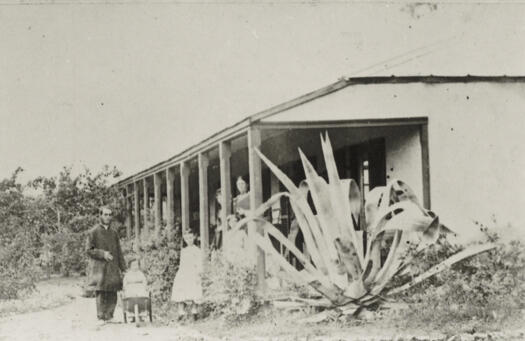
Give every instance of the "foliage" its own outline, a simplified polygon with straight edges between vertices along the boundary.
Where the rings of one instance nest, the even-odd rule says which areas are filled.
[[[423,326],[431,323],[436,328],[457,330],[459,328],[478,331],[493,328],[499,329],[507,323],[512,323],[519,318],[525,308],[525,245],[518,241],[513,241],[508,244],[499,243],[498,247],[475,257],[467,259],[457,263],[450,269],[436,276],[432,280],[419,284],[406,292],[400,297],[409,305],[400,318],[398,322],[404,325]],[[422,257],[420,262],[422,267],[428,267],[428,262],[441,257],[439,253],[450,253],[450,245],[443,245],[430,251]]]
[[[214,251],[211,255],[211,259],[206,270],[202,275],[204,293],[209,309],[213,315],[221,315],[228,323],[239,322],[246,319],[256,313],[260,306],[256,291],[257,283],[257,277],[255,268],[239,263],[233,263],[227,260],[220,251]]]
[[[109,180],[119,174],[118,170],[105,167],[99,172],[94,174],[87,169],[77,175],[72,174],[71,168],[64,168],[57,177],[39,177],[25,186],[19,183],[17,179],[22,169],[18,168],[11,177],[0,181],[0,224],[1,276],[9,280],[3,280],[0,298],[12,298],[27,290],[33,288],[39,274],[38,267],[46,269],[48,273],[56,271],[68,276],[71,272],[83,272],[85,268],[84,234],[98,219],[98,207],[103,204],[111,206],[117,215],[117,219],[121,218],[121,211],[118,194],[115,188],[110,187]]]
[[[293,280],[300,284],[308,284],[324,296],[342,313],[358,313],[364,307],[377,304],[386,295],[405,290],[434,274],[438,273],[459,260],[495,247],[490,244],[464,250],[416,277],[396,289],[389,286],[399,274],[406,272],[417,254],[436,242],[441,235],[451,231],[439,223],[439,219],[435,213],[422,207],[412,190],[402,181],[394,180],[385,186],[376,187],[368,194],[363,208],[358,184],[352,179],[340,179],[328,136],[320,138],[326,165],[328,182],[318,174],[299,148],[299,151],[306,177],[305,181],[298,187],[274,164],[258,151],[259,156],[289,192],[278,193],[237,224],[237,229],[251,221],[257,221],[264,229],[264,236],[254,233],[248,235],[256,244],[272,256]],[[311,256],[311,261],[275,227],[261,217],[275,201],[283,196],[288,197],[300,228],[303,233],[308,252]],[[304,266],[305,271],[298,272],[286,259],[275,250],[270,240],[270,236],[274,237],[292,253]],[[315,208],[316,216],[306,199],[310,192]],[[381,252],[386,257],[381,260]]]
[[[39,229],[42,237],[42,250],[47,254],[48,268],[55,272],[59,272],[66,276],[73,272],[85,272],[87,261],[84,246],[85,232],[92,228],[98,220],[98,209],[103,205],[110,206],[113,210],[117,219],[115,227],[119,229],[122,224],[118,224],[118,220],[122,221],[122,209],[116,189],[109,186],[109,179],[120,174],[116,169],[105,166],[101,171],[94,174],[88,169],[74,176],[71,168],[65,167],[57,177],[39,177],[30,182],[30,187],[39,193],[38,200],[43,203],[42,214],[45,218],[40,221],[41,225]]]
[[[30,245],[30,239],[28,233],[18,233],[11,241],[11,242],[0,249],[0,282],[0,299],[14,299],[19,298],[22,294],[34,291],[36,282],[40,277],[39,270],[35,263],[35,260],[31,252],[27,249],[27,245]]]
[[[0,247],[4,247],[11,242],[20,231],[18,226],[24,223],[24,217],[27,207],[27,200],[25,200],[23,193],[23,187],[17,182],[17,178],[22,169],[18,168],[12,175],[10,178],[0,181]]]
[[[98,214],[98,209],[103,205],[109,206],[113,210],[117,220],[122,221],[122,213],[123,209],[119,200],[119,196],[116,188],[110,187],[109,180],[119,176],[120,172],[115,168],[110,168],[106,165],[102,170],[94,174],[87,167],[81,174],[73,175],[71,168],[64,167],[57,177],[39,177],[30,182],[30,187],[37,191],[48,204],[50,210],[54,211],[54,218],[55,224],[48,226],[52,231],[56,231],[59,227],[64,225],[73,232],[82,232],[92,227],[93,220]]]
[[[53,234],[43,235],[43,249],[50,257],[47,265],[52,272],[58,272],[64,276],[68,276],[73,273],[85,273],[87,262],[87,258],[85,254],[85,235],[82,233],[77,233],[71,232],[61,229]]]
[[[30,207],[30,201],[24,197],[23,188],[17,181],[17,177],[22,170],[18,168],[9,179],[5,179],[0,182],[0,279],[0,299],[13,299],[18,297],[22,294],[33,290],[39,275],[34,256],[35,254],[34,244],[35,234],[30,225],[31,219],[28,218],[27,213]]]

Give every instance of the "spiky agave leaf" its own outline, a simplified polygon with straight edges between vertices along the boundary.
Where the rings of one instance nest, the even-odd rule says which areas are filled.
[[[340,237],[338,226],[338,222],[335,218],[335,214],[331,203],[328,185],[324,179],[318,175],[314,168],[304,154],[299,150],[300,155],[312,198],[317,212],[317,216],[322,227],[321,232],[326,244],[329,258],[327,265],[329,275],[334,283],[340,283],[345,281],[346,277],[341,276],[339,269],[339,257],[333,245],[336,239]]]
[[[371,270],[364,279],[365,285],[374,288],[373,292],[378,293],[398,271],[406,259],[412,239],[418,245],[428,245],[435,242],[439,236],[439,222],[436,216],[430,214],[420,206],[418,201],[412,190],[403,182],[398,180],[392,180],[387,186],[375,189],[366,205],[367,215],[372,221],[368,223],[369,239],[366,258],[367,264],[372,264]],[[380,252],[382,243],[386,236],[393,236],[393,240],[385,263],[381,267],[380,260]]]
[[[372,273],[365,282],[369,284],[375,283],[382,287],[392,278],[404,261],[410,249],[411,243],[420,244],[422,239],[427,243],[434,243],[439,236],[439,230],[434,228],[438,218],[432,218],[424,215],[418,207],[411,202],[399,202],[389,207],[389,210],[378,223],[371,247],[371,252],[380,248],[380,244],[385,233],[390,232],[394,233],[394,239],[390,247],[389,254],[385,263],[376,273]]]
[[[342,183],[339,177],[337,168],[333,154],[331,143],[327,134],[326,137],[321,136],[321,144],[326,166],[329,181],[328,185],[334,217],[338,224],[340,238],[345,239],[349,239],[354,245],[357,251],[358,261],[362,267],[364,262],[363,253],[363,242],[357,238],[355,222],[357,222],[361,208],[361,202],[359,192],[355,190],[357,186],[352,186],[352,180],[348,184],[348,188]]]
[[[311,280],[302,273],[298,271],[279,253],[277,251],[270,241],[265,237],[257,233],[255,233],[250,236],[258,247],[259,247],[272,257],[273,260],[290,276],[292,281],[300,285],[308,284]]]
[[[381,226],[385,224],[384,216],[389,214],[387,210],[391,202],[390,198],[391,188],[391,183],[386,186],[377,186],[368,193],[365,203],[365,211],[366,231],[368,236],[367,241],[365,259],[366,268],[370,270],[363,274],[363,280],[368,287],[380,270],[382,237],[383,238],[385,233],[381,231]]]
[[[270,235],[273,237],[286,247],[302,264],[305,270],[309,275],[310,280],[308,284],[312,286],[320,292],[328,292],[339,302],[348,302],[350,298],[345,298],[343,294],[344,288],[340,288],[336,283],[331,282],[329,278],[316,269],[302,252],[276,228],[271,224],[267,222],[263,222],[264,230],[266,237]]]
[[[329,259],[327,250],[328,246],[324,240],[317,219],[314,215],[307,201],[305,196],[284,173],[257,149],[255,150],[258,155],[290,193],[290,202],[296,216],[300,228],[303,233],[304,239],[313,261],[322,272],[328,274],[328,267]]]
[[[246,216],[237,222],[232,228],[232,230],[237,230],[243,226],[249,221],[256,217],[258,217],[262,215],[268,210],[278,201],[283,197],[290,197],[290,194],[287,192],[280,192],[275,194],[269,199],[258,207],[253,211],[248,211]]]
[[[338,239],[335,242],[335,246],[338,252],[343,266],[344,266],[348,276],[348,284],[343,294],[356,300],[363,297],[367,292],[361,276],[362,270],[359,263],[357,259],[356,251],[351,242],[343,243]]]
[[[376,219],[380,219],[372,229],[375,230],[375,239],[378,235],[383,236],[389,232],[394,234],[394,238],[389,251],[386,261],[378,272],[369,277],[367,283],[372,286],[371,294],[379,294],[393,277],[399,272],[401,268],[411,261],[413,256],[409,253],[411,245],[417,245],[416,251],[419,251],[436,242],[441,231],[438,217],[433,212],[423,209],[420,205],[416,197],[408,186],[401,181],[395,180],[388,186],[383,189],[383,197],[389,197],[390,204],[387,208],[378,209],[375,213]]]
[[[377,215],[378,216],[383,199],[386,186],[377,186],[368,192],[365,202],[365,217],[366,225],[365,227],[367,232],[370,232],[372,229],[372,224],[378,219]]]
[[[264,229],[264,233],[270,235],[276,239],[280,243],[288,249],[301,263],[305,269],[307,271],[314,277],[320,281],[323,286],[330,287],[330,283],[328,278],[321,272],[311,264],[309,260],[300,250],[296,248],[295,244],[292,242],[285,236],[274,226],[268,222],[263,219],[258,219]]]
[[[390,246],[389,252],[385,262],[378,273],[374,279],[374,282],[378,285],[371,291],[379,293],[382,289],[382,287],[378,292],[377,288],[388,282],[391,277],[390,276],[394,273],[394,269],[397,269],[397,264],[394,262],[398,260],[399,248],[401,242],[402,231],[396,231],[391,245]]]
[[[345,192],[348,193],[348,199],[350,207],[351,214],[354,221],[354,227],[359,227],[360,218],[362,202],[360,193],[359,186],[355,180],[351,179],[342,179],[343,184],[349,183],[345,185]],[[348,189],[346,189],[346,186],[348,186]]]
[[[299,204],[294,198],[290,202],[300,228],[303,233],[305,243],[314,263],[322,273],[328,274],[328,269],[326,264],[329,262],[326,250],[327,246],[323,239],[320,235],[318,223],[312,212],[305,213],[303,210],[304,205]],[[313,225],[309,224],[312,220],[316,220]],[[312,218],[308,219],[308,214],[309,213]],[[306,209],[310,210],[309,205]]]
[[[360,278],[360,274],[362,273],[362,269],[360,266],[359,262],[356,262],[357,258],[357,252],[352,242],[343,242],[339,239],[336,239],[334,243],[335,247],[339,254],[341,260],[344,266],[349,277],[349,282]]]
[[[340,305],[349,303],[353,299],[343,295],[343,290],[339,288],[333,283],[329,281],[314,268],[306,262],[306,257],[297,249],[271,224],[261,218],[253,218],[263,226],[265,232],[264,236],[256,233],[252,235],[254,242],[258,246],[271,256],[284,271],[290,275],[292,280],[301,285],[309,285],[334,303]],[[298,271],[278,252],[270,241],[268,231],[274,232],[271,234],[278,239],[281,243],[286,244],[290,247],[290,251],[297,257],[305,262],[305,271]]]

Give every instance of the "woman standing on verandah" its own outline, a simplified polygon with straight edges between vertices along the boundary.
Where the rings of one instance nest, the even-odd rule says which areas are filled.
[[[233,229],[238,221],[245,217],[250,208],[248,184],[243,177],[239,176],[237,179],[236,184],[238,194],[233,200],[233,214],[227,217],[227,230],[224,234],[223,242],[224,248],[224,253],[227,260],[233,263],[243,263],[247,265],[255,264],[253,257],[247,250],[248,248],[248,242],[246,232],[244,229]]]

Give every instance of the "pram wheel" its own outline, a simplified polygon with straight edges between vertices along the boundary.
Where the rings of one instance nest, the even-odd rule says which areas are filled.
[[[152,305],[151,292],[149,292],[149,302],[148,306],[149,318],[150,322],[153,322],[152,315]]]
[[[139,327],[140,325],[139,309],[138,304],[135,304],[134,306],[135,322],[136,327]]]
[[[126,308],[125,302],[124,301],[123,296],[124,295],[120,294],[120,299],[122,308],[123,318],[123,322],[126,323],[127,323]]]

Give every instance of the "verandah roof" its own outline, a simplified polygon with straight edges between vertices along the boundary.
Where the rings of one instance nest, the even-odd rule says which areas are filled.
[[[334,83],[296,98],[251,115],[231,126],[221,130],[202,141],[188,148],[168,159],[158,163],[148,168],[119,181],[116,185],[120,187],[131,183],[137,180],[151,175],[161,170],[174,165],[182,161],[196,156],[200,152],[213,148],[219,142],[226,139],[230,139],[245,133],[246,129],[253,124],[266,120],[274,121],[273,118],[277,115],[304,104],[338,91],[347,87],[357,85],[380,84],[404,84],[413,83],[432,84],[455,83],[491,82],[500,83],[508,83],[525,82],[525,76],[474,76],[470,75],[462,76],[442,76],[428,75],[426,76],[390,76],[343,78]]]

